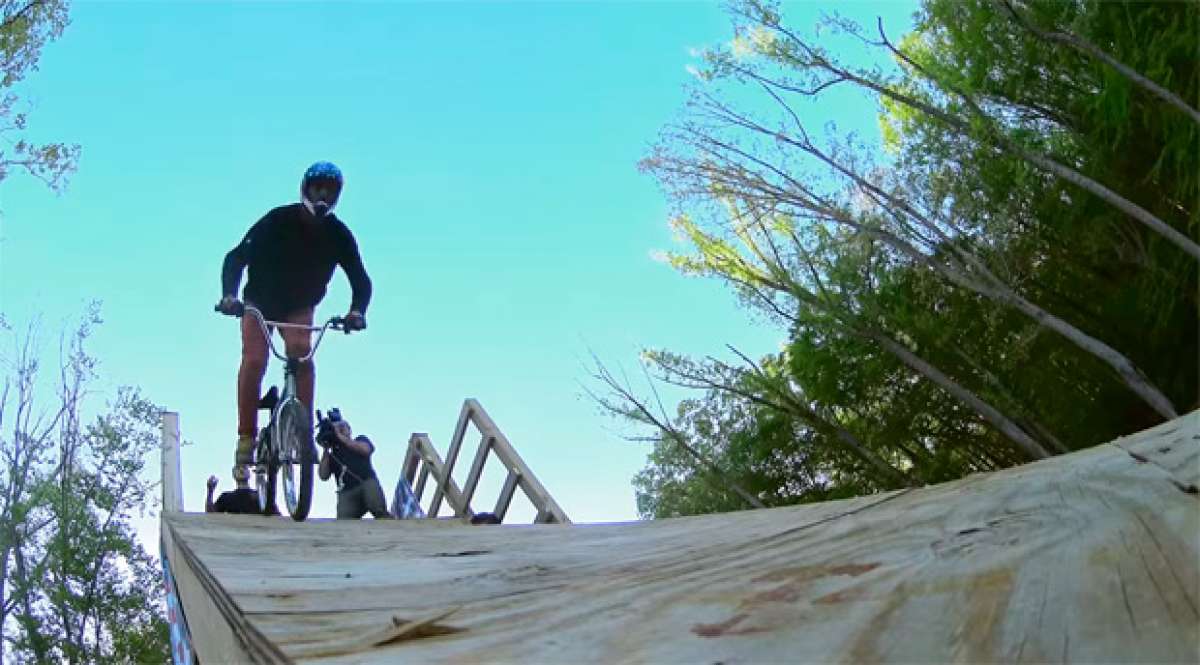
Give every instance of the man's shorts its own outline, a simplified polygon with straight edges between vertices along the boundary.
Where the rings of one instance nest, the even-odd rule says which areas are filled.
[[[337,511],[337,519],[361,519],[368,511],[377,519],[390,518],[386,505],[386,499],[377,477],[373,477],[359,483],[352,487],[338,492]]]

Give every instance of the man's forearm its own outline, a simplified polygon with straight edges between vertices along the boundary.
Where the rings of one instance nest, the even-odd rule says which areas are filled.
[[[241,280],[243,270],[246,264],[241,245],[228,252],[223,263],[221,276],[222,288],[222,296],[232,296],[236,297],[236,293]]]
[[[373,285],[362,264],[361,257],[355,255],[342,266],[350,283],[352,300],[350,309],[365,314],[372,295]]]

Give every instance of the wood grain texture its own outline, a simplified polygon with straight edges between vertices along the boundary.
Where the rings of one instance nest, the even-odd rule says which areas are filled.
[[[1184,417],[1158,428],[1127,437],[1123,437],[1112,443],[1126,451],[1138,461],[1155,464],[1171,474],[1183,490],[1193,492],[1200,491],[1200,444],[1200,420]]]
[[[635,523],[472,527],[453,520],[313,521],[179,513],[163,520],[254,632],[296,662],[687,662],[933,662],[1100,663],[1197,662],[1200,647],[1200,498],[1178,486],[1200,449],[1200,440],[1185,434],[1200,426],[1199,411],[1128,439],[1005,471],[934,486],[821,504]],[[1132,445],[1166,456],[1142,461],[1129,453]],[[225,638],[192,626],[197,644]]]

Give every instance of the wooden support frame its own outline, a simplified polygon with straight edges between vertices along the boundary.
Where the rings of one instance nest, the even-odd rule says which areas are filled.
[[[411,475],[420,463],[421,468],[419,481],[414,489],[415,497],[420,501],[428,478],[432,475],[437,485],[437,494],[434,498],[436,502],[432,504],[427,517],[436,517],[440,504],[438,495],[444,496],[455,511],[455,516],[469,518],[473,513],[461,511],[468,504],[451,475],[452,468],[443,463],[427,434],[415,433],[410,437],[409,448],[405,459],[414,460],[411,465],[406,464],[404,476],[411,481]]]
[[[453,510],[456,517],[468,519],[476,513],[471,504],[488,459],[493,456],[509,471],[495,506],[493,513],[503,521],[517,488],[524,492],[538,512],[534,523],[551,523],[570,524],[569,518],[537,478],[477,400],[465,399],[456,424],[446,460],[441,461],[427,433],[415,433],[411,436],[401,476],[412,485],[417,500],[421,501],[429,478],[433,477],[436,486],[426,515],[436,519],[444,501]],[[473,424],[482,435],[464,486],[461,490],[452,476],[453,469],[460,455],[468,426]]]

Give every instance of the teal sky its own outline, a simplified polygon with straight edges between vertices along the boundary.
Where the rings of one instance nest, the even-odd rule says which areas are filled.
[[[47,363],[55,362],[56,332],[97,298],[105,320],[89,348],[101,361],[96,407],[120,385],[138,385],[151,400],[182,415],[184,497],[190,510],[202,510],[204,479],[215,473],[226,490],[235,434],[234,381],[240,351],[235,320],[214,315],[222,257],[268,208],[296,200],[302,169],[318,158],[337,162],[348,180],[337,212],[355,233],[376,289],[364,335],[328,337],[318,354],[317,407],[340,406],[350,423],[377,442],[375,465],[390,494],[411,431],[426,431],[444,453],[464,397],[477,397],[568,514],[576,521],[626,520],[636,517],[631,477],[644,463],[647,447],[621,438],[632,430],[602,414],[583,394],[590,351],[637,379],[636,355],[643,346],[727,358],[726,343],[755,356],[777,350],[784,333],[740,310],[729,290],[717,282],[683,278],[651,254],[679,247],[668,228],[668,206],[652,179],[635,168],[666,122],[679,116],[697,49],[729,40],[733,32],[719,4],[706,2],[354,3],[80,2],[72,7],[72,25],[44,51],[41,67],[18,91],[30,102],[31,138],[82,144],[80,167],[61,197],[25,175],[0,182],[0,311],[16,325],[42,315]],[[907,1],[785,4],[788,23],[805,30],[833,9],[863,22],[881,15],[896,36],[907,28],[913,5]],[[852,95],[837,94],[811,110],[810,122],[876,135],[876,107]],[[350,291],[339,270],[317,317],[345,313]],[[319,483],[314,515],[333,516],[334,488]],[[489,501],[501,479],[495,459],[481,491]],[[266,385],[280,379],[280,366],[271,364]],[[513,518],[532,518],[527,506],[517,505]]]

